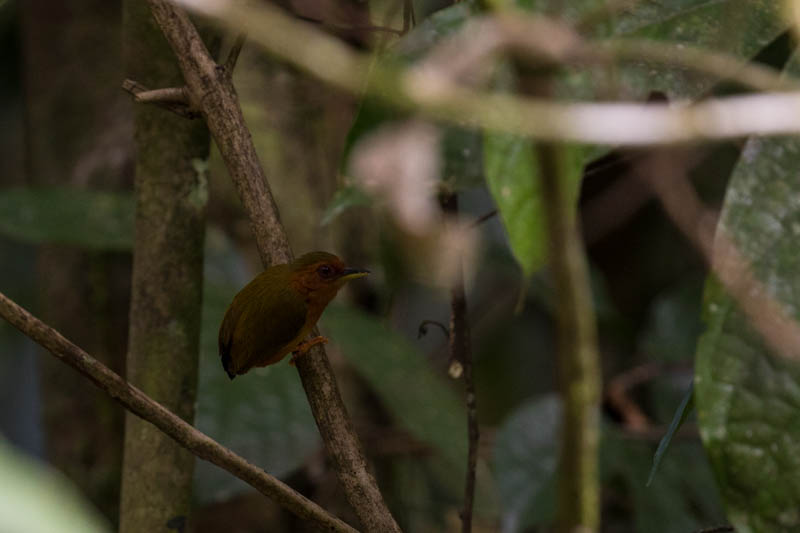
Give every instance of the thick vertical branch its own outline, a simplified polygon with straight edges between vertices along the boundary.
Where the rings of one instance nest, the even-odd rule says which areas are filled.
[[[544,144],[535,148],[538,160],[548,229],[550,265],[555,284],[558,330],[558,351],[557,364],[563,408],[557,508],[558,531],[562,533],[587,533],[597,531],[600,517],[598,467],[599,427],[599,410],[601,387],[596,337],[596,326],[586,263],[577,227],[575,212],[566,192],[567,175],[565,149],[559,146]]]
[[[264,266],[291,261],[292,253],[265,175],[258,159],[249,131],[246,127],[231,78],[224,68],[218,67],[206,50],[195,29],[185,13],[164,0],[148,0],[152,12],[177,57],[193,105],[200,109],[217,144],[248,215]],[[298,360],[297,367],[313,413],[333,466],[346,497],[366,531],[397,532],[399,528],[388,510],[373,475],[369,470],[362,449],[342,400],[325,349],[317,345],[309,355]]]
[[[476,474],[479,440],[480,436],[477,415],[477,399],[474,385],[469,323],[467,319],[467,306],[464,283],[463,266],[459,256],[457,270],[451,286],[451,312],[449,338],[451,369],[460,367],[464,379],[468,426],[468,453],[464,500],[464,506],[461,513],[463,533],[471,533],[476,479]],[[458,214],[458,198],[455,192],[445,192],[440,195],[440,203],[444,212],[454,216]]]
[[[152,106],[134,107],[137,148],[135,179],[136,218],[127,375],[132,384],[189,423],[193,420],[197,383],[207,186],[204,176],[193,168],[193,159],[207,160],[210,142],[208,131],[202,121],[190,121]],[[166,531],[169,524],[177,526],[186,522],[191,506],[194,456],[157,428],[129,412],[126,417],[120,519],[120,532]],[[146,5],[137,0],[125,1],[124,20],[125,61],[128,74],[150,86],[159,87],[181,84],[181,76],[173,56]]]

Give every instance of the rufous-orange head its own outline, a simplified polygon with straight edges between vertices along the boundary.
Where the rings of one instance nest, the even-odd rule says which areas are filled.
[[[291,262],[291,278],[290,282],[293,288],[304,295],[316,304],[324,306],[333,298],[341,287],[348,281],[368,275],[368,270],[346,267],[342,260],[335,255],[325,252],[318,251],[307,253]]]

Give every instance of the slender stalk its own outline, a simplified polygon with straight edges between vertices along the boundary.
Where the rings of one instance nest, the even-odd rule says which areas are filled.
[[[215,140],[248,215],[264,266],[291,261],[292,252],[267,180],[245,123],[231,77],[214,62],[185,12],[165,0],[149,0],[150,9],[176,56],[193,104],[200,109]],[[374,477],[369,469],[359,441],[343,402],[329,361],[323,347],[317,344],[308,355],[298,360],[297,368],[328,454],[346,497],[366,531],[388,533],[400,531],[383,499]]]
[[[174,440],[200,458],[210,462],[231,473],[297,516],[314,524],[321,530],[348,533],[356,533],[354,529],[272,476],[193,427],[123,379],[104,365],[65,338],[61,334],[32,315],[0,292],[0,315],[17,329],[93,382],[98,387],[134,414],[151,423]]]
[[[565,193],[566,173],[565,148],[546,144],[536,146],[548,231],[550,265],[555,284],[558,348],[557,365],[563,409],[558,487],[557,512],[558,531],[562,533],[588,533],[599,530],[600,510],[598,464],[601,382],[596,336],[596,326],[585,258],[576,223],[575,210]]]
[[[477,399],[474,385],[469,323],[467,317],[467,306],[461,257],[459,257],[457,273],[452,282],[451,289],[451,311],[449,339],[451,369],[460,364],[464,381],[468,427],[468,455],[463,508],[461,512],[462,524],[462,533],[471,533],[472,525],[478,451],[480,435],[477,416]],[[440,196],[440,203],[444,212],[452,216],[458,216],[458,198],[455,192],[442,192]]]

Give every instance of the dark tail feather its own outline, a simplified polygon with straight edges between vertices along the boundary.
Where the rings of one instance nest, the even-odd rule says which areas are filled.
[[[225,371],[228,375],[231,381],[236,377],[236,373],[232,371],[231,366],[232,360],[229,353],[226,352],[221,354],[221,359],[222,365]]]

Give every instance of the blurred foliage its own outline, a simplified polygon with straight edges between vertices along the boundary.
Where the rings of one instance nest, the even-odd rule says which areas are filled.
[[[108,524],[104,523],[99,514],[86,503],[75,488],[59,474],[48,469],[21,455],[0,438],[0,530],[4,533],[98,533],[111,531]]]
[[[134,214],[133,196],[129,193],[109,192],[72,188],[13,188],[0,190],[0,234],[19,241],[34,244],[62,244],[97,250],[130,250],[132,246]]]

